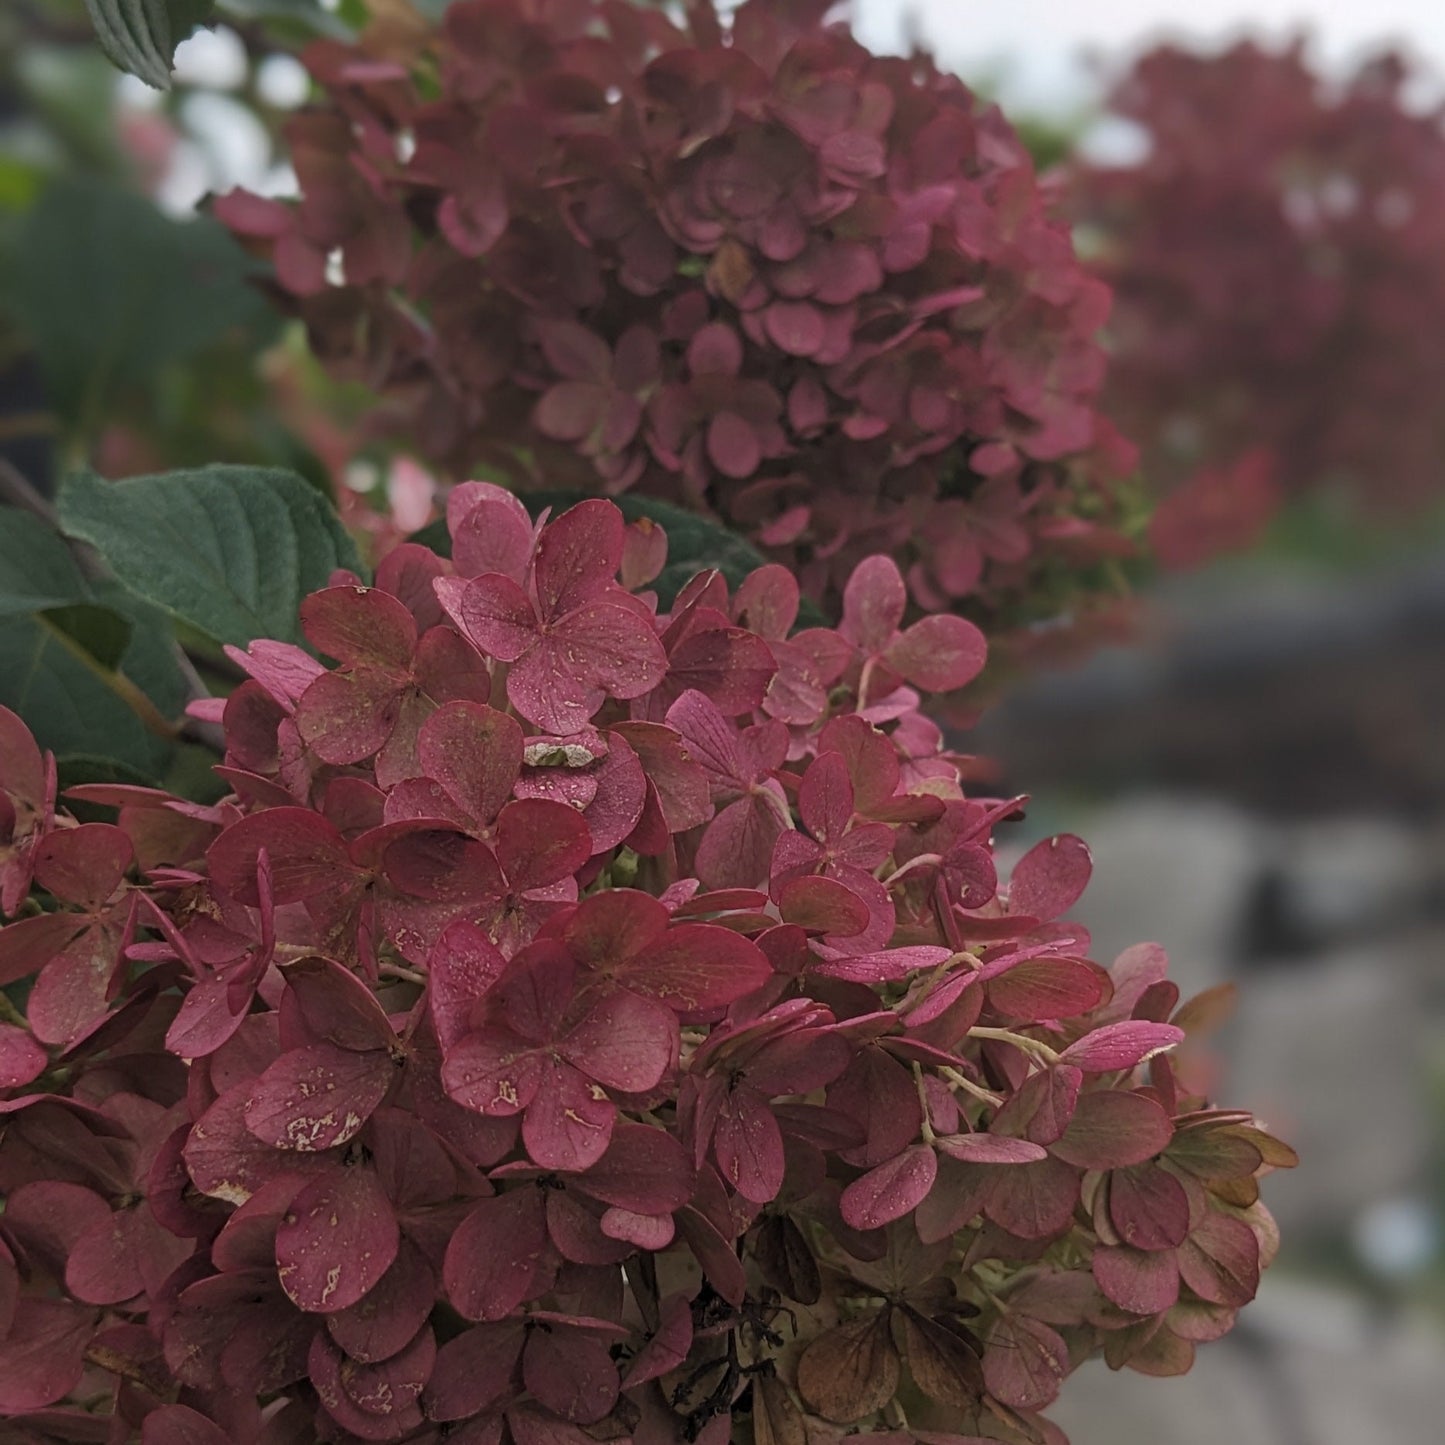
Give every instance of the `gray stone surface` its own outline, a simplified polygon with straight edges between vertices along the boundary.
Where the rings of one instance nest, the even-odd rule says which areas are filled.
[[[1073,1445],[1437,1445],[1445,1436],[1445,1337],[1434,1320],[1412,1317],[1384,1319],[1349,1294],[1277,1276],[1269,1278],[1250,1314],[1250,1331],[1201,1349],[1194,1369],[1186,1376],[1161,1381],[1092,1364],[1072,1377],[1052,1416],[1068,1433]]]
[[[1428,933],[1355,946],[1242,979],[1239,1013],[1220,1037],[1228,1055],[1222,1096],[1255,1110],[1297,1148],[1305,1162],[1299,1170],[1270,1178],[1266,1197],[1284,1229],[1296,1237],[1346,1232],[1360,1212],[1379,1200],[1413,1192],[1426,1185],[1430,1150],[1438,1126],[1430,1115],[1429,1060],[1442,1037],[1441,1023],[1424,1006],[1424,974],[1445,959],[1445,941]]]
[[[1172,974],[1186,995],[1222,981],[1233,974],[1240,911],[1267,844],[1264,829],[1233,807],[1161,794],[1138,794],[1088,813],[1077,823],[1094,856],[1094,874],[1076,915],[1093,930],[1095,956],[1106,963],[1135,941],[1156,941],[1170,954]]]

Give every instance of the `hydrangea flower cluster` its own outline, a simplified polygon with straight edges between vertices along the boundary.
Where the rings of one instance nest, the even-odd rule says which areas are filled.
[[[725,23],[708,0],[669,10],[598,0],[462,0],[448,8],[438,32],[389,51],[382,36],[354,48],[319,42],[304,55],[327,103],[298,116],[286,131],[302,194],[297,207],[237,191],[215,203],[221,220],[274,262],[276,281],[326,363],[385,396],[377,421],[451,476],[473,475],[484,462],[516,488],[542,485],[613,495],[630,488],[715,514],[786,564],[832,617],[854,564],[877,551],[899,558],[916,608],[1052,616],[1123,550],[1118,484],[1134,456],[1096,409],[1108,291],[1077,261],[1067,227],[1048,215],[1026,149],[1000,114],[923,58],[877,58],[824,18],[829,0],[748,0]]]
[[[646,586],[665,560],[665,537],[595,499],[537,526],[513,496],[482,482],[451,493],[452,562],[410,543],[391,553],[371,587],[344,573],[301,608],[310,650],[262,640],[235,654],[249,679],[201,712],[225,723],[227,797],[207,807],[140,787],[88,784],[57,805],[54,767],[13,713],[0,723],[0,981],[14,997],[0,1030],[0,1414],[25,1438],[179,1445],[363,1440],[533,1445],[832,1438],[851,1425],[891,1440],[1061,1442],[1042,1413],[1070,1371],[1094,1355],[1153,1374],[1186,1370],[1197,1344],[1227,1332],[1276,1248],[1257,1177],[1293,1157],[1247,1113],[1210,1107],[1176,1053],[1191,1020],[1154,944],[1100,967],[1069,913],[1091,873],[1087,847],[1069,835],[1037,844],[1000,880],[993,834],[1025,801],[967,796],[919,693],[960,686],[983,666],[982,634],[961,618],[933,615],[904,629],[905,581],[889,559],[867,558],[849,577],[840,627],[794,631],[797,583],[768,565],[730,594],[718,573],[700,575],[662,616]]]
[[[1282,498],[1319,488],[1341,488],[1365,511],[1416,508],[1438,496],[1445,437],[1436,381],[1445,371],[1445,109],[1423,110],[1407,96],[1413,77],[1404,60],[1389,54],[1364,65],[1343,85],[1314,74],[1299,43],[1276,53],[1243,43],[1212,57],[1165,46],[1145,55],[1115,89],[1110,109],[1143,130],[1144,152],[1136,162],[1080,167],[1075,177],[1077,208],[1101,247],[1097,273],[1116,290],[1107,403],[1113,416],[1144,448],[1146,477],[1167,496],[1155,518],[1154,537],[1164,560],[1195,561],[1202,532],[1222,548],[1250,542]]]

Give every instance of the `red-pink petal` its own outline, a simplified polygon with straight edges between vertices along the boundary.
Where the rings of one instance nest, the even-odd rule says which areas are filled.
[[[257,861],[262,849],[266,852],[271,868],[275,905],[302,901],[349,882],[352,870],[344,839],[332,824],[309,808],[285,807],[271,809],[242,818],[224,831],[208,851],[207,858],[211,877],[239,902],[255,908],[260,902],[257,886]]]
[[[308,1312],[335,1312],[354,1306],[383,1278],[398,1254],[400,1235],[395,1213],[373,1170],[359,1165],[334,1167],[305,1188],[292,1203],[276,1232],[276,1261],[283,1290],[298,1308]]]
[[[863,1230],[879,1228],[911,1212],[929,1192],[937,1175],[937,1159],[933,1149],[925,1145],[916,1145],[871,1170],[844,1189],[839,1202],[840,1211],[845,1222],[853,1228]]]
[[[902,619],[907,601],[907,592],[901,573],[890,557],[874,555],[859,563],[852,573],[844,591],[843,614],[839,631],[866,653],[881,653],[889,646]]]
[[[616,1108],[608,1098],[598,1098],[596,1089],[578,1069],[566,1064],[550,1061],[543,1065],[543,1075],[535,1096],[524,1115],[522,1137],[529,1156],[541,1168],[580,1171],[588,1168],[605,1154],[616,1118]]]
[[[1049,1326],[1024,1314],[1009,1314],[1001,1317],[990,1333],[982,1362],[984,1376],[989,1392],[1004,1404],[1027,1410],[1041,1409],[1056,1397],[1063,1379],[1071,1368],[1068,1349],[1061,1337]]]
[[[63,1399],[79,1382],[84,1366],[83,1355],[95,1329],[95,1312],[61,1301],[26,1297],[18,1303],[11,1329],[0,1355],[0,1411],[11,1415],[42,1409]]]
[[[539,636],[536,615],[529,598],[516,581],[494,572],[467,581],[460,578],[440,578],[434,586],[443,609],[466,638],[486,656],[513,663],[537,642]]]
[[[521,1320],[479,1324],[446,1342],[438,1352],[430,1380],[424,1392],[424,1405],[427,1418],[443,1422],[470,1420],[501,1401],[509,1391],[526,1335]]]
[[[513,893],[543,888],[571,877],[593,854],[592,840],[586,822],[575,810],[560,802],[531,798],[507,803],[497,819],[496,855]]]
[[[942,615],[933,615],[922,619],[909,628],[886,650],[886,660],[905,680],[923,691],[941,693],[963,687],[980,674],[986,661],[988,643],[979,628],[965,619]]]
[[[575,1424],[592,1424],[604,1418],[616,1403],[619,1390],[618,1374],[606,1341],[572,1330],[558,1328],[532,1331],[523,1352],[523,1382],[536,1401],[562,1419]]]
[[[1173,1135],[1173,1125],[1164,1109],[1149,1095],[1123,1090],[1100,1090],[1081,1094],[1067,1128],[1050,1149],[1058,1157],[1083,1168],[1102,1169],[1122,1168],[1149,1160],[1167,1148]]]
[[[656,1086],[670,1066],[677,1047],[677,1025],[674,1015],[666,1007],[626,991],[616,991],[601,999],[557,1045],[558,1052],[581,1071],[605,1086],[639,1094]]]
[[[309,641],[321,652],[347,667],[363,662],[391,670],[407,669],[417,640],[417,628],[411,612],[400,600],[379,589],[360,586],[341,586],[324,589],[305,598],[300,607],[300,622]]]
[[[394,1262],[369,1292],[354,1305],[326,1316],[327,1331],[340,1348],[355,1361],[371,1362],[389,1359],[403,1349],[425,1324],[436,1302],[436,1281],[431,1266],[415,1244],[403,1236]]]
[[[678,1012],[705,1010],[724,1006],[760,988],[772,975],[772,968],[763,952],[749,940],[721,925],[684,923],[674,926],[642,956],[629,960],[625,967],[614,970],[612,975],[634,992],[652,998]]]
[[[662,1214],[678,1209],[691,1198],[695,1185],[695,1171],[681,1143],[673,1135],[652,1126],[620,1120],[616,1125],[607,1151],[594,1166],[574,1180],[577,1189],[606,1204],[644,1214]]]
[[[465,1319],[489,1321],[502,1320],[532,1295],[548,1249],[545,1222],[540,1193],[528,1185],[480,1202],[457,1228],[447,1248],[442,1277],[451,1303]]]
[[[396,1076],[395,1065],[385,1051],[354,1052],[326,1043],[318,1043],[289,1051],[267,1068],[255,1083],[245,1107],[245,1126],[257,1139],[275,1149],[315,1154],[343,1144],[355,1137],[388,1092]]]
[[[786,1164],[783,1142],[779,1127],[765,1100],[756,1090],[741,1085],[729,1094],[718,1115],[714,1135],[714,1146],[719,1167],[725,1179],[745,1198],[757,1204],[767,1203],[776,1197],[782,1186]]]
[[[41,843],[35,855],[35,880],[44,888],[58,897],[92,911],[97,910],[111,897],[135,858],[131,841],[120,828],[108,824],[90,823],[48,834]]]
[[[1109,1218],[1123,1243],[1142,1250],[1159,1250],[1173,1248],[1182,1244],[1189,1230],[1190,1212],[1188,1197],[1182,1185],[1174,1175],[1152,1163],[1143,1163],[1132,1167],[1113,1171],[1109,1180]]]
[[[476,1007],[501,977],[508,962],[481,928],[465,920],[459,920],[443,932],[428,959],[427,1001],[438,1039],[444,1050],[449,1049],[480,1019]]]
[[[47,1052],[26,1030],[9,1024],[0,1024],[0,1089],[18,1088],[33,1081],[46,1069],[49,1060]]]
[[[1138,1020],[1127,1020],[1092,1030],[1062,1052],[1061,1061],[1088,1073],[1102,1073],[1134,1067],[1182,1042],[1185,1031],[1172,1025]]]
[[[937,1148],[958,1160],[969,1163],[1002,1165],[1027,1163],[1047,1157],[1047,1151],[1041,1146],[1026,1140],[988,1133],[948,1135],[937,1139]]]
[[[1047,839],[1031,848],[1014,867],[1009,888],[1009,908],[1012,914],[1029,916],[1044,921],[1060,917],[1082,894],[1092,873],[1092,860],[1086,844],[1076,836],[1066,834]]]
[[[309,686],[298,703],[295,718],[304,743],[323,761],[338,765],[347,765],[371,757],[386,743],[396,725],[401,706],[401,681],[393,674],[360,667],[354,671],[323,673]]]
[[[1155,1315],[1171,1308],[1178,1301],[1180,1278],[1179,1268],[1173,1249],[1148,1252],[1125,1247],[1096,1247],[1091,1264],[1093,1276],[1105,1296],[1122,1309],[1138,1315]]]
[[[625,525],[617,505],[601,499],[589,499],[570,508],[543,530],[536,552],[535,577],[538,598],[544,617],[550,618],[574,610],[592,600],[615,579],[623,549]]]
[[[761,447],[757,434],[752,425],[734,412],[722,411],[713,416],[708,426],[706,437],[707,454],[716,468],[725,475],[736,480],[745,480],[755,473],[761,461]]]
[[[522,730],[516,720],[486,704],[458,700],[441,707],[423,725],[418,736],[417,758],[426,776],[441,784],[458,803],[484,822],[492,821],[510,797],[521,770],[524,744]]]

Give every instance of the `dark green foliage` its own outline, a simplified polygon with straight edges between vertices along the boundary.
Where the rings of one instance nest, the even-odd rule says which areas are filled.
[[[269,339],[277,326],[261,296],[247,281],[258,269],[219,225],[206,217],[182,223],[162,216],[147,200],[100,181],[65,180],[52,183],[19,225],[0,287],[0,305],[37,352],[50,400],[69,429],[85,437],[106,417],[115,391],[151,381],[166,364],[190,358],[230,334],[244,330],[254,345]]]
[[[214,8],[214,0],[84,0],[102,50],[117,67],[137,76],[155,89],[166,90],[171,86],[171,69],[177,45],[208,20]]]
[[[258,636],[296,640],[296,609],[305,594],[324,585],[335,568],[361,569],[355,547],[326,498],[301,478],[283,470],[233,466],[217,466],[109,483],[85,471],[72,476],[60,490],[61,525],[68,535],[94,545],[121,582],[184,624],[216,642],[243,645]]]

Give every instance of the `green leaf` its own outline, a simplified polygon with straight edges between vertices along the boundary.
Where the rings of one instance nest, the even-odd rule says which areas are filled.
[[[131,591],[216,642],[243,645],[258,637],[297,640],[297,612],[304,595],[326,585],[333,569],[361,570],[356,550],[329,501],[295,473],[280,470],[232,466],[215,467],[107,482],[89,471],[72,475],[61,488],[59,510],[63,531],[96,547],[116,577]]]
[[[170,619],[161,609],[136,596],[116,582],[102,581],[90,583],[92,594],[100,604],[114,611],[129,624],[130,638],[120,659],[120,670],[144,692],[167,719],[180,718],[191,696],[190,689],[178,663],[175,632]]]
[[[52,405],[84,439],[106,419],[120,388],[147,384],[167,365],[188,359],[238,330],[259,346],[273,334],[278,321],[250,280],[262,270],[212,218],[183,221],[168,219],[144,198],[91,178],[53,181],[18,226],[0,281],[0,305],[37,350]]]
[[[102,50],[118,68],[135,75],[154,88],[165,91],[171,87],[171,70],[176,46],[211,15],[214,0],[84,0]]]
[[[0,619],[70,605],[84,600],[87,595],[86,585],[65,542],[42,521],[28,513],[7,508],[0,511]]]
[[[172,757],[171,723],[183,710],[188,692],[174,655],[170,623],[164,615],[112,582],[91,582],[83,575],[63,541],[43,522],[25,512],[0,508],[0,702],[22,715],[43,745],[63,757],[88,755],[152,781],[158,780]]]
[[[86,653],[80,643],[56,626],[42,613],[0,620],[0,702],[22,716],[41,743],[59,756],[99,754],[155,782],[161,777],[171,752],[170,740],[144,723],[134,704],[139,688]]]
[[[668,538],[668,560],[660,576],[650,585],[658,592],[661,607],[670,607],[679,591],[698,573],[713,567],[722,572],[730,587],[735,589],[748,574],[766,564],[766,558],[745,538],[732,532],[719,522],[656,498],[625,495],[612,499],[629,522],[646,517],[662,526]],[[534,517],[548,506],[557,514],[587,497],[586,493],[546,489],[521,495],[521,499]],[[450,539],[444,522],[434,522],[411,539],[449,557]],[[807,603],[801,620],[808,626],[823,619]]]
[[[85,784],[112,784],[153,786],[157,780],[149,773],[137,769],[110,757],[69,752],[57,757],[58,784],[61,790]],[[66,804],[67,809],[82,821],[114,821],[114,809],[104,805],[83,805],[72,801]]]
[[[106,672],[118,671],[131,642],[132,628],[127,619],[111,609],[90,603],[78,603],[71,605],[39,611],[37,615],[58,632],[71,639]]]

